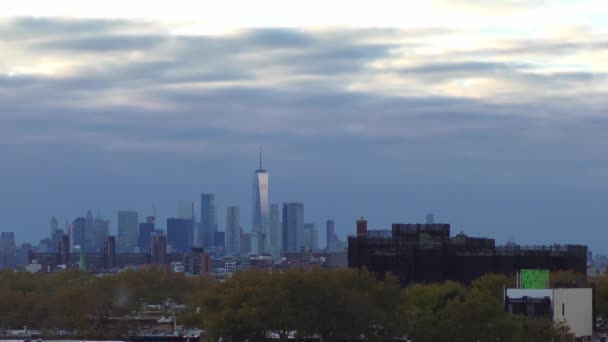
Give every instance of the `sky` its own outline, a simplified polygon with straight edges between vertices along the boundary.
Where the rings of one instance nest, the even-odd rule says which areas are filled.
[[[392,222],[423,222],[427,213],[433,212],[437,221],[450,223],[453,231],[524,244],[585,243],[595,252],[608,254],[606,211],[608,189],[608,7],[603,0],[559,1],[494,0],[374,1],[151,1],[1,0],[0,5],[0,231],[15,231],[18,242],[36,241],[48,235],[51,215],[70,221],[90,210],[109,219],[114,233],[118,209],[139,210],[141,221],[156,209],[160,222],[175,215],[179,200],[197,200],[201,192],[216,192],[220,231],[224,229],[227,205],[241,206],[241,226],[250,230],[253,171],[257,166],[259,145],[264,149],[264,167],[269,171],[271,203],[304,201],[305,219],[323,229],[326,218],[335,219],[337,232],[342,238],[355,232],[355,220],[363,215],[373,229],[389,229]]]

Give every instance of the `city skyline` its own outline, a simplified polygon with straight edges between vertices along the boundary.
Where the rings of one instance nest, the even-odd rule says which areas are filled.
[[[335,219],[335,231],[343,239],[359,216],[367,217],[373,228],[386,229],[394,222],[425,222],[425,215],[433,212],[436,222],[450,222],[455,231],[523,244],[580,243],[606,255],[604,211],[608,190],[608,158],[605,154],[608,103],[607,8],[598,0],[564,1],[484,1],[436,0],[425,2],[381,0],[371,3],[313,1],[290,5],[274,0],[255,3],[181,1],[155,5],[134,1],[128,6],[115,0],[85,5],[75,0],[38,1],[8,0],[0,3],[0,39],[3,51],[0,60],[0,231],[14,231],[18,242],[36,241],[49,235],[49,218],[57,216],[59,229],[91,210],[110,220],[110,229],[116,232],[118,210],[138,211],[140,220],[157,210],[158,225],[175,216],[179,200],[199,201],[201,193],[216,193],[217,225],[224,230],[227,206],[238,206],[245,231],[251,223],[251,172],[256,169],[258,145],[264,146],[264,166],[272,173],[270,203],[304,202],[306,221],[322,228],[327,219]]]

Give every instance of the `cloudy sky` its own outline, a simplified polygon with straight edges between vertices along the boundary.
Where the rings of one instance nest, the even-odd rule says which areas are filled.
[[[373,228],[389,228],[392,222],[422,222],[427,212],[434,212],[438,221],[452,223],[452,230],[525,244],[586,243],[596,252],[606,253],[608,188],[608,11],[605,0],[557,1],[471,1],[459,0],[413,1],[200,1],[150,1],[2,0],[0,8],[0,231],[15,231],[19,242],[38,240],[48,234],[50,215],[71,220],[90,209],[110,219],[114,230],[118,209],[136,209],[142,217],[157,209],[161,221],[175,214],[178,200],[195,200],[200,192],[216,192],[222,231],[226,205],[241,205],[242,226],[249,231],[252,174],[257,165],[257,146],[263,145],[265,167],[270,171],[271,202],[304,201],[306,220],[321,226],[326,218],[335,218],[340,236],[354,232],[354,220],[365,215]]]

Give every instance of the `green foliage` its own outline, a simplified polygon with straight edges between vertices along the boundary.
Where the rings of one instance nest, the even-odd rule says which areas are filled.
[[[469,287],[453,282],[437,284],[417,284],[401,291],[397,279],[388,274],[382,281],[368,272],[350,269],[327,271],[320,270],[275,272],[255,271],[239,272],[223,283],[200,277],[187,277],[157,267],[123,272],[101,278],[75,269],[53,274],[39,274],[0,272],[0,312],[11,314],[0,316],[0,327],[29,327],[42,330],[50,337],[60,331],[68,331],[75,337],[121,337],[133,329],[127,325],[109,324],[109,318],[131,314],[144,302],[157,304],[168,298],[188,305],[189,309],[178,317],[179,322],[187,327],[202,328],[208,332],[207,340],[242,341],[263,341],[270,332],[286,342],[291,333],[299,338],[318,337],[323,341],[363,340],[370,341],[385,341],[404,336],[418,342],[435,341],[545,341],[565,335],[564,327],[555,325],[549,320],[513,316],[504,312],[502,302],[503,288],[513,286],[514,280],[500,275],[486,275],[473,282]],[[608,281],[595,286],[603,301],[608,297]],[[607,303],[597,309],[604,314]]]

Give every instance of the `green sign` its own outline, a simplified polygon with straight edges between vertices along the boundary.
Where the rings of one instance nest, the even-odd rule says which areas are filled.
[[[521,272],[521,288],[528,289],[545,289],[549,288],[549,270],[531,269],[522,269]]]

